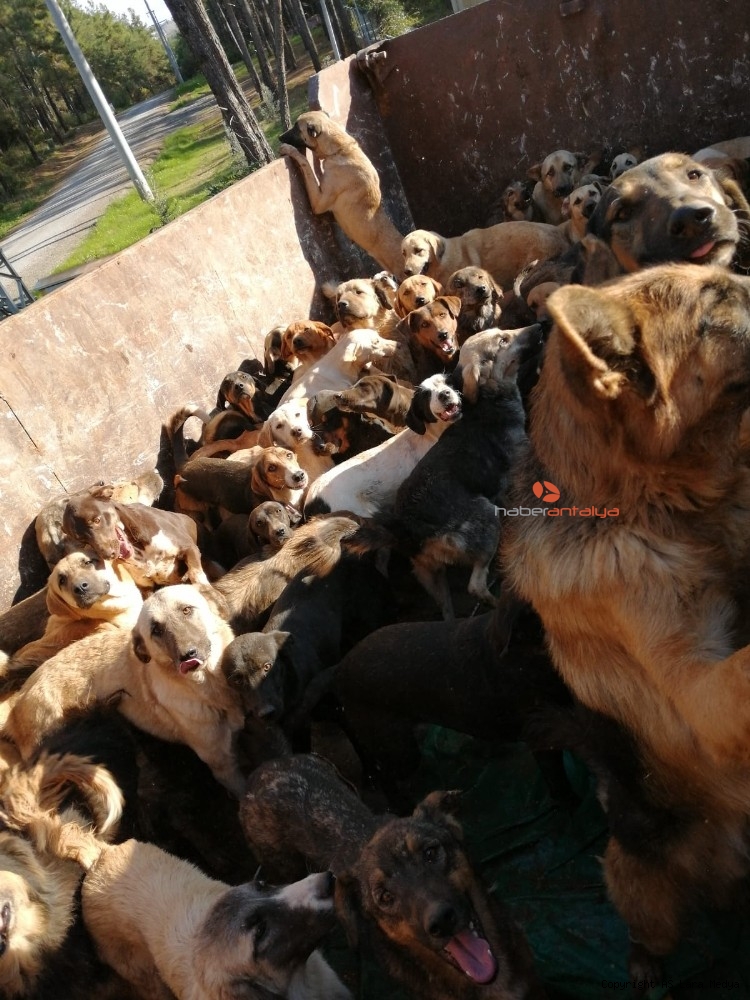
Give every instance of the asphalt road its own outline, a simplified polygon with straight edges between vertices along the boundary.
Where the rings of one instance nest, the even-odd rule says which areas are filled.
[[[64,261],[83,239],[111,201],[132,188],[132,183],[109,135],[105,133],[92,151],[82,161],[80,165],[20,227],[2,240],[1,249],[30,290]],[[117,120],[143,171],[152,163],[165,138],[169,133],[219,112],[212,94],[202,97],[186,107],[169,113],[168,108],[174,97],[170,91],[141,103],[118,115]],[[15,298],[16,286],[6,280],[3,285]]]

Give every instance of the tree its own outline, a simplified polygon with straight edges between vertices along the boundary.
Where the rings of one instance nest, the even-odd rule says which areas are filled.
[[[274,33],[275,39],[277,75],[277,90],[280,118],[283,129],[287,130],[291,128],[291,123],[288,92],[286,84],[286,75],[282,0],[272,0]]]
[[[200,61],[202,71],[216,99],[226,126],[235,135],[248,163],[251,167],[272,162],[274,157],[270,147],[225,55],[220,42],[201,0],[164,0],[185,39]]]

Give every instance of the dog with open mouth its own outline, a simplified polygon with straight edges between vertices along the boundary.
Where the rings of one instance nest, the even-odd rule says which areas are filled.
[[[240,811],[242,827],[257,858],[284,879],[307,870],[306,865],[331,869],[336,876],[335,907],[351,942],[374,954],[392,977],[415,997],[436,1000],[541,1000],[546,995],[533,970],[532,957],[523,934],[500,903],[486,892],[475,874],[465,850],[461,825],[455,817],[461,794],[454,792],[432,792],[405,818],[372,814],[327,761],[313,756],[299,755],[265,762],[252,773]]]
[[[306,517],[333,511],[347,511],[363,517],[370,517],[392,506],[400,484],[450,425],[461,416],[461,396],[448,383],[444,375],[433,375],[421,383],[415,392],[406,419],[407,427],[382,443],[349,459],[325,473],[311,485],[306,498],[304,512]]]
[[[747,221],[750,216],[750,207],[736,182],[719,178],[705,165],[681,153],[668,152],[631,167],[607,188],[588,222],[588,231],[609,247],[623,272],[632,272],[654,264],[679,261],[730,266],[740,253],[743,265],[747,263],[748,252]]]

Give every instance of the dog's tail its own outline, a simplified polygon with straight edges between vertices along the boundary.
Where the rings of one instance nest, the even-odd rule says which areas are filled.
[[[111,839],[116,834],[123,807],[123,796],[117,784],[105,768],[75,754],[45,754],[31,766],[18,765],[7,769],[0,780],[0,816],[9,828],[25,832],[40,850],[61,854],[61,844],[68,841],[75,831],[80,831],[80,844],[74,849],[62,851],[62,856],[78,858],[79,850],[92,864],[100,850],[99,841]],[[66,804],[71,792],[77,792],[84,802],[84,810]],[[93,833],[86,829],[89,820],[84,811],[88,814]]]
[[[183,432],[184,423],[191,417],[197,417],[204,425],[208,424],[210,417],[203,409],[193,404],[189,404],[176,411],[170,418],[166,425],[166,430],[171,442],[176,472],[180,472],[188,460],[187,450]]]

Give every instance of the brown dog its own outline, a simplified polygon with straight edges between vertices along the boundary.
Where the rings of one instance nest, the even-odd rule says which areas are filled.
[[[406,277],[398,287],[394,309],[399,317],[404,318],[413,310],[428,304],[443,292],[442,285],[429,276],[421,274],[417,274]]]
[[[560,228],[565,234],[571,243],[577,243],[585,236],[588,230],[588,222],[602,196],[603,188],[601,184],[593,183],[576,187],[570,195],[563,200],[562,213],[565,221],[560,224]]]
[[[145,588],[179,582],[186,575],[191,582],[209,585],[201,564],[201,555],[197,545],[197,527],[191,519],[179,513],[157,509],[140,504],[122,504],[110,500],[107,487],[88,491],[69,500],[64,511],[62,525],[64,531],[82,545],[91,547],[103,560],[119,559],[126,563],[129,572],[138,585]]]
[[[346,412],[369,414],[379,417],[395,428],[406,427],[406,419],[415,391],[414,387],[401,383],[393,376],[381,374],[364,376],[349,389],[334,394],[335,403],[338,408]]]
[[[617,814],[609,817],[613,830],[604,862],[608,891],[637,943],[630,972],[643,979],[653,955],[664,955],[676,947],[685,911],[703,899],[725,903],[749,868],[747,815],[750,810],[750,767],[747,754],[748,652],[746,568],[750,533],[750,471],[739,453],[740,422],[750,400],[750,280],[718,267],[681,264],[649,268],[599,288],[568,286],[556,291],[547,304],[555,321],[531,413],[531,453],[518,472],[512,504],[532,513],[507,519],[503,558],[508,580],[542,617],[553,662],[571,689],[590,708],[617,721],[634,740],[641,763],[639,794],[649,822],[626,837]],[[693,171],[689,160],[669,154],[666,163]],[[643,165],[614,182],[621,188]]]
[[[295,322],[286,327],[282,335],[280,351],[282,360],[289,363],[295,360],[299,363],[295,368],[296,373],[321,359],[335,343],[335,338],[330,327],[323,323],[309,320]]]
[[[358,278],[345,281],[337,285],[323,285],[323,292],[333,303],[338,322],[344,331],[354,329],[374,329],[383,334],[395,324],[395,320],[391,298],[392,293],[385,287],[382,280]]]
[[[298,525],[301,519],[301,514],[293,508],[282,504],[276,501],[264,501],[251,511],[248,521],[248,529],[258,542],[268,544],[273,550],[280,550],[292,536],[294,527]]]
[[[458,326],[459,343],[463,343],[470,335],[498,326],[502,311],[503,291],[494,280],[489,272],[481,268],[471,266],[457,270],[449,279],[445,289],[447,294],[458,296],[461,302]]]
[[[750,208],[738,185],[730,180],[717,180],[712,171],[684,154],[666,153],[648,160],[628,170],[609,186],[589,220],[589,232],[608,245],[622,271],[631,272],[660,262],[685,261],[696,263],[731,265],[740,244],[740,230],[737,219],[738,213],[743,220],[750,218]]]
[[[323,112],[311,111],[300,116],[291,130],[281,135],[280,154],[291,158],[300,169],[312,210],[316,214],[330,211],[345,234],[390,272],[399,273],[401,266],[401,236],[381,206],[380,182],[377,172],[355,139]],[[323,168],[320,182],[305,156],[308,148]]]
[[[455,238],[445,238],[432,231],[416,230],[406,236],[402,242],[403,270],[406,275],[426,274],[445,285],[452,274],[463,267],[475,266],[487,269],[502,288],[511,287],[518,273],[533,260],[542,260],[562,254],[569,244],[556,225],[527,222],[506,222],[484,229],[473,229]]]
[[[416,364],[420,382],[430,375],[442,372],[449,368],[456,359],[459,346],[458,337],[458,319],[461,307],[461,300],[456,296],[437,296],[433,302],[411,312],[403,322],[408,327],[412,343],[421,351],[422,363]]]
[[[565,198],[570,195],[583,175],[588,174],[598,158],[581,153],[572,153],[566,150],[558,150],[545,157],[542,162],[534,165],[528,171],[529,177],[536,181],[532,195],[532,200],[545,223],[557,225],[564,221],[562,206]]]
[[[340,779],[331,765],[318,757],[298,756],[269,761],[253,771],[241,809],[241,822],[253,850],[265,864],[293,870],[307,861],[317,868],[330,868],[337,877],[335,895],[337,911],[353,943],[371,950],[397,982],[415,996],[427,1000],[505,1000],[510,997],[541,1000],[545,994],[533,971],[531,955],[523,936],[500,903],[487,894],[472,869],[464,847],[462,828],[454,816],[460,795],[454,792],[433,792],[408,817],[374,816]]]

